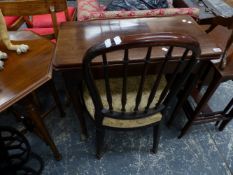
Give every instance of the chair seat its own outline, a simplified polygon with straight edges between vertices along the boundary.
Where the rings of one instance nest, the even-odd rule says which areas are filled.
[[[4,16],[4,17],[7,27],[11,27],[20,17],[16,16]]]
[[[50,35],[54,34],[54,29],[52,28],[26,28],[23,30],[30,31],[31,31],[39,35],[43,36]]]
[[[162,117],[162,113],[157,113],[155,114],[144,118],[136,119],[118,119],[109,117],[105,117],[103,120],[103,126],[118,128],[135,128],[149,125],[160,121]],[[129,77],[127,80],[127,97],[126,112],[133,112],[135,105],[135,100],[139,84],[140,84],[140,78],[141,77],[138,76],[134,77]],[[121,95],[122,79],[116,78],[112,79],[111,78],[110,81],[111,93],[112,91],[113,107],[114,111],[119,112],[121,112]],[[141,102],[139,106],[139,111],[141,111],[145,108],[150,92],[153,83],[156,76],[150,75],[149,77],[148,75],[144,86],[144,88]],[[91,116],[93,120],[95,119],[94,114],[94,105],[92,100],[86,87],[84,89],[84,98],[86,107]],[[105,89],[104,80],[96,80],[95,82],[101,96],[101,98],[104,108],[108,109],[108,104],[107,102]],[[155,106],[162,92],[166,85],[166,81],[164,77],[163,77],[158,88],[156,95],[150,107]]]
[[[32,24],[33,28],[49,28],[53,26],[52,19],[50,14],[45,14],[43,15],[34,15],[32,18]],[[65,13],[63,12],[59,12],[55,15],[57,15],[57,24],[60,25],[61,23],[66,21]],[[76,11],[76,8],[72,7],[68,7],[68,13],[71,19],[74,20],[74,15]]]

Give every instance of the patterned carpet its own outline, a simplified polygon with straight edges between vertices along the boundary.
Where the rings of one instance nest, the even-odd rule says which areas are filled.
[[[79,123],[71,106],[66,108],[66,114],[65,118],[60,118],[56,109],[44,120],[58,148],[62,155],[62,160],[58,161],[54,160],[52,153],[47,145],[43,142],[32,133],[25,134],[30,141],[33,151],[39,154],[45,162],[45,168],[42,174],[49,175],[74,175],[78,174],[83,175],[87,174],[94,175],[124,175],[135,174],[139,175],[143,174],[150,175],[162,174],[167,175],[171,174],[180,175],[187,174],[192,175],[202,174],[221,175],[225,174],[230,175],[233,171],[233,139],[232,135],[233,129],[233,122],[231,122],[223,132],[218,132],[212,123],[201,125],[193,126],[190,132],[181,139],[177,139],[178,132],[185,121],[184,112],[179,113],[179,120],[174,123],[173,127],[169,130],[163,123],[161,134],[161,140],[159,146],[159,152],[155,155],[150,153],[149,150],[152,145],[152,130],[151,128],[129,132],[125,132],[107,131],[106,136],[107,151],[101,160],[95,159],[94,127],[91,121],[87,120],[90,136],[86,142],[80,141],[79,132]],[[228,101],[230,95],[225,92],[232,92],[233,86],[233,82],[227,82],[222,85],[211,100],[211,107],[223,105]],[[60,94],[64,94],[62,86],[62,82],[58,75],[56,75],[56,83],[59,88]],[[46,91],[42,89],[40,96],[48,96]],[[48,103],[49,99],[46,99],[44,103]]]

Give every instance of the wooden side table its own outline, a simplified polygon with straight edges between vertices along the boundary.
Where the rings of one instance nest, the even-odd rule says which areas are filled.
[[[16,32],[10,32],[10,38],[15,44],[19,43],[23,43],[29,45],[30,49],[27,53],[19,55],[13,51],[9,51],[0,43],[1,51],[8,53],[8,60],[5,61],[5,69],[0,72],[0,112],[6,109],[11,106],[17,102],[22,102],[25,106],[26,110],[29,115],[27,116],[34,126],[33,131],[45,141],[50,147],[53,152],[56,159],[60,161],[61,156],[56,147],[40,115],[39,115],[37,107],[34,103],[31,93],[38,88],[44,84],[50,81],[52,77],[52,65],[51,65],[54,46],[50,41],[30,32],[26,31],[20,31]]]
[[[228,94],[232,97],[229,103],[220,111],[213,111],[210,106],[209,108],[208,102],[216,90],[220,85],[221,83],[229,80],[233,80],[233,57],[230,58],[228,63],[224,70],[219,69],[219,66],[211,62],[207,62],[209,63],[208,68],[208,75],[212,70],[213,74],[213,75],[207,89],[203,95],[201,94],[200,89],[197,85],[192,91],[192,96],[194,100],[197,105],[193,107],[191,102],[187,100],[183,104],[180,100],[179,102],[176,106],[174,111],[171,117],[168,122],[168,126],[170,126],[177,116],[177,114],[183,106],[183,108],[185,113],[187,117],[188,121],[182,129],[180,135],[177,137],[180,138],[185,135],[192,125],[196,124],[200,124],[210,122],[217,122],[216,125],[220,123],[219,128],[221,132],[227,124],[232,120],[233,116],[233,92],[232,92]],[[184,93],[183,95],[189,95]]]

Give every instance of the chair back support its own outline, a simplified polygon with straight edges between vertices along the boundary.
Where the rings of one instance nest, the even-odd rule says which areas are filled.
[[[66,0],[1,0],[0,3],[0,8],[4,16],[28,16],[46,14],[51,14],[55,35],[57,38],[58,31],[58,27],[57,23],[56,12],[60,12],[64,10],[67,21],[70,21],[67,9],[67,5]]]
[[[115,118],[126,119],[141,118],[161,112],[169,105],[169,102],[164,105],[165,99],[169,101],[174,97],[187,79],[197,62],[197,59],[200,54],[200,50],[199,43],[194,39],[191,36],[171,33],[158,33],[156,34],[143,34],[119,37],[119,36],[112,39],[108,39],[90,48],[86,53],[83,59],[83,67],[86,84],[95,107],[95,119],[97,122],[101,122],[105,116]],[[140,82],[136,88],[134,110],[132,111],[127,111],[126,107],[127,101],[127,91],[129,71],[131,65],[135,64],[135,59],[131,58],[129,53],[131,49],[139,49],[142,48],[146,49],[145,56],[136,62],[143,65],[143,67],[140,71]],[[117,72],[122,79],[122,87],[118,86],[121,92],[121,111],[115,111],[114,109],[111,88],[110,77],[109,70],[115,64],[122,66],[122,72]],[[102,66],[105,87],[106,97],[108,103],[107,107],[103,105],[99,92],[95,82],[93,69],[96,65],[95,61],[101,59],[99,66]],[[153,66],[152,63],[157,63],[160,65],[152,69],[155,69],[153,74],[156,74],[155,79],[151,86],[149,95],[147,100],[147,104],[143,107],[143,111],[139,108],[142,98],[142,94],[144,89],[144,85],[149,73],[150,66]],[[154,99],[163,75],[167,72],[169,62],[177,62],[176,66],[171,73],[172,77],[168,79],[165,87],[162,91],[156,105],[151,107],[151,104]],[[110,53],[116,51],[123,51],[123,56],[122,60],[116,63],[112,62],[108,56]],[[152,57],[152,50],[157,49],[165,48],[164,57]],[[173,52],[179,48],[180,56],[173,57]]]

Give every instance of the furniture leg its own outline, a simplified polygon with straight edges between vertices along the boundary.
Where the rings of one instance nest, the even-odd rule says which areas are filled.
[[[39,109],[41,106],[41,104],[39,98],[37,96],[36,92],[34,91],[30,94],[32,94],[34,102],[37,106]]]
[[[208,101],[215,91],[220,84],[221,80],[221,77],[216,73],[214,73],[214,75],[213,79],[209,85],[206,91],[201,100],[197,106],[195,110],[192,118],[190,119],[189,120],[182,129],[180,135],[179,134],[178,138],[181,138],[188,130],[192,125],[194,121],[198,116],[203,107],[207,104]]]
[[[96,128],[96,155],[97,159],[101,159],[101,158],[103,155],[104,142],[105,132],[103,128],[98,128],[100,127]]]
[[[33,96],[32,98],[31,94],[29,95],[23,99],[26,109],[27,114],[28,112],[28,116],[34,125],[33,131],[38,132],[39,132],[44,139],[44,140],[50,147],[53,152],[56,159],[57,160],[61,160],[61,156],[49,133],[42,119],[39,114],[37,109],[36,106],[33,101]]]
[[[211,24],[209,28],[204,32],[209,33],[213,30],[219,25],[214,23],[212,24]]]
[[[176,100],[177,94],[179,94],[183,88],[187,83],[187,82],[189,79],[191,74],[194,67],[197,63],[197,61],[195,60],[191,60],[193,61],[190,61],[181,75],[181,77],[177,79],[173,85],[170,89],[170,91],[167,96],[164,102],[165,106],[166,104],[166,109],[164,110],[163,115],[166,117],[168,114],[171,115],[170,112],[171,108]],[[183,81],[185,82],[182,82]]]
[[[231,119],[222,121],[222,123],[220,125],[218,129],[220,130],[218,131],[223,131],[226,125],[230,122],[232,118]]]
[[[220,121],[216,121],[215,126],[217,127],[219,125]]]
[[[60,111],[60,116],[63,117],[65,116],[65,113],[62,107],[61,101],[60,101],[57,90],[54,84],[53,80],[51,80],[48,82],[48,86],[51,91],[53,97],[57,107],[58,107],[59,113]]]
[[[197,86],[198,90],[200,91],[203,86],[205,83],[206,79],[210,72],[212,67],[210,63],[208,62],[206,66],[203,67],[203,71],[200,77],[200,79]]]
[[[160,138],[160,122],[154,126],[153,129],[153,146],[151,152],[155,154],[157,153],[158,149],[159,142]]]
[[[220,130],[218,131],[223,131],[223,130],[228,123],[233,119],[233,108],[232,107],[233,103],[233,99],[232,99],[224,110],[224,114],[225,112],[226,114],[231,107],[231,111],[227,114],[227,117],[230,119],[222,121],[218,129]]]
[[[221,57],[222,58],[220,66],[222,66],[219,68],[224,69],[227,63],[227,53],[229,49],[233,42],[233,30],[232,28],[231,36],[228,38],[226,46],[223,53]]]
[[[88,136],[88,134],[85,119],[83,114],[84,110],[83,112],[84,107],[82,99],[82,80],[75,76],[79,75],[78,74],[76,71],[65,71],[62,73],[64,79],[67,91],[69,94],[70,99],[76,113],[80,123],[80,127],[81,135],[80,133],[81,140],[85,140]]]
[[[185,91],[181,91],[182,96],[179,100],[175,107],[175,108],[170,117],[167,123],[167,125],[169,128],[174,121],[177,115],[181,109],[183,105],[183,104],[188,97],[191,92],[191,91],[195,85],[198,79],[198,78],[197,74],[196,76],[191,75],[188,81],[187,82],[185,88],[184,86]]]

